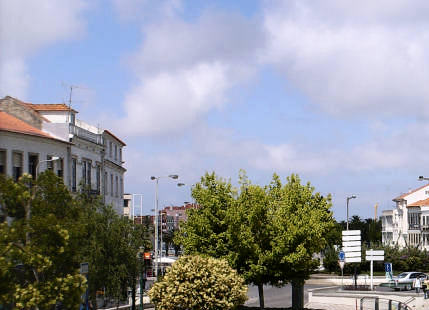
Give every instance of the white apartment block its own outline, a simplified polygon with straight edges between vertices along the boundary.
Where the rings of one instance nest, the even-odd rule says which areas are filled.
[[[429,250],[429,184],[427,184],[393,199],[396,205],[392,210],[387,210],[383,211],[381,216],[382,224],[382,243],[388,245],[396,245],[400,247],[412,246]]]
[[[88,189],[92,195],[102,195],[104,203],[112,205],[118,214],[123,215],[123,203],[124,175],[125,171],[122,153],[125,143],[109,131],[95,127],[75,118],[78,112],[64,104],[34,104],[26,103],[8,96],[0,100],[0,172],[12,176],[15,180],[24,173],[29,173],[36,177],[37,173],[49,169],[53,170],[58,176],[63,178],[64,182],[72,192],[76,192],[82,188]],[[45,162],[54,156],[59,157],[59,160]]]

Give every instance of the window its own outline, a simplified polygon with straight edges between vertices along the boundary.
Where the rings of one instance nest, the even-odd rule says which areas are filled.
[[[92,183],[91,180],[91,161],[87,161],[87,184],[89,187],[90,190],[91,188]]]
[[[122,162],[122,148],[119,148],[119,161]]]
[[[86,180],[87,170],[87,162],[84,160],[82,160],[82,184],[85,185],[87,184]]]
[[[12,155],[12,165],[13,163],[12,176],[14,181],[18,181],[19,178],[22,174],[23,158],[23,154],[20,152],[13,152]]]
[[[76,158],[72,158],[72,192],[76,192],[77,178],[76,180],[77,163],[77,162]]]
[[[117,156],[118,150],[117,151],[117,146],[115,143],[115,152],[114,156],[115,154],[114,159],[117,160]]]
[[[91,187],[91,161],[89,160],[82,159],[82,184],[88,186],[90,189]]]
[[[34,181],[37,177],[37,173],[36,169],[38,162],[38,155],[34,154],[29,154],[28,159],[28,173],[31,174]]]
[[[0,150],[0,174],[6,174],[6,150]]]
[[[124,186],[123,182],[123,178],[121,176],[120,181],[120,197],[124,196],[123,195],[124,188],[122,187]]]
[[[109,142],[109,155],[111,159],[112,156],[112,142]]]
[[[115,196],[118,197],[118,187],[119,189],[118,180],[118,176],[115,176]]]
[[[114,183],[113,178],[113,174],[110,174],[110,186],[111,184],[110,189],[110,193],[112,197],[114,195],[113,184]]]
[[[74,113],[70,113],[70,123],[75,124],[75,114]]]
[[[96,169],[96,190],[98,191],[98,195],[100,193],[101,189],[101,167],[98,163]]]
[[[107,195],[108,193],[108,174],[106,171],[104,174],[104,195]]]
[[[64,166],[63,160],[61,157],[58,161],[57,159],[57,175],[58,177],[63,178],[63,164]]]

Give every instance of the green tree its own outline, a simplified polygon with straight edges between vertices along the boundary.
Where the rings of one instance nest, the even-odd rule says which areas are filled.
[[[303,309],[304,291],[304,282],[319,263],[312,259],[313,254],[321,251],[327,244],[326,235],[332,228],[334,223],[330,209],[331,205],[331,196],[324,197],[318,193],[314,193],[314,188],[309,183],[302,185],[298,176],[293,174],[287,178],[288,182],[283,186],[278,176],[274,175],[269,191],[272,222],[271,236],[272,250],[270,254],[270,261],[274,274],[272,284],[281,285],[290,281],[292,285],[292,309]]]
[[[74,202],[62,180],[49,171],[41,174],[37,181],[33,181],[30,175],[23,175],[16,184],[10,178],[0,175],[0,214],[2,214],[0,228],[0,304],[14,304],[16,308],[37,309],[47,309],[59,301],[70,306],[79,306],[80,296],[85,289],[85,279],[80,275],[75,255],[81,234],[75,224],[74,220],[81,212],[79,205]]]
[[[162,310],[175,310],[179,309],[194,310],[225,310],[232,309],[237,306],[244,303],[247,298],[247,287],[242,279],[235,270],[231,268],[226,260],[215,259],[196,255],[197,256],[184,256],[180,258],[169,268],[164,278],[156,283],[149,292],[149,296],[157,309]]]
[[[316,267],[316,262],[312,260],[312,255],[321,251],[326,245],[326,235],[332,230],[334,223],[329,209],[331,205],[329,195],[326,199],[318,193],[314,193],[314,188],[309,185],[302,186],[298,177],[294,175],[288,178],[288,183],[283,187],[278,176],[274,175],[273,180],[269,186],[263,187],[250,184],[245,174],[241,173],[240,178],[241,187],[239,191],[233,188],[231,183],[217,177],[213,172],[202,177],[201,182],[194,186],[192,196],[201,207],[188,212],[188,221],[183,224],[177,237],[177,242],[183,244],[186,253],[201,253],[216,257],[227,258],[231,266],[244,276],[247,283],[252,283],[258,286],[261,309],[264,305],[263,296],[263,284],[283,285],[291,281],[294,289],[293,302],[295,307],[302,306],[304,281]]]

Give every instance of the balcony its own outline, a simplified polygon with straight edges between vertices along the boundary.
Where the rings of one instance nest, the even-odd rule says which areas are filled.
[[[427,232],[429,232],[429,225],[422,225],[421,229],[422,227],[422,231]]]
[[[69,133],[74,135],[80,138],[97,144],[102,145],[104,144],[103,137],[101,134],[97,134],[72,124],[69,124]]]
[[[421,225],[419,224],[409,224],[409,228],[407,229],[412,230],[419,230],[421,229]]]

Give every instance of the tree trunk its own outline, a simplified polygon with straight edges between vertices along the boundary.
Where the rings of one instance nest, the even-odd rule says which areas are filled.
[[[133,276],[133,280],[132,283],[133,281],[131,296],[132,294],[132,310],[136,310],[136,306],[135,302],[136,296],[136,277]]]
[[[292,309],[296,310],[305,308],[304,307],[304,281],[305,280],[297,278],[299,279],[293,279],[292,282]]]
[[[258,289],[260,305],[260,309],[263,310],[264,308],[264,297],[263,284],[258,284]]]

